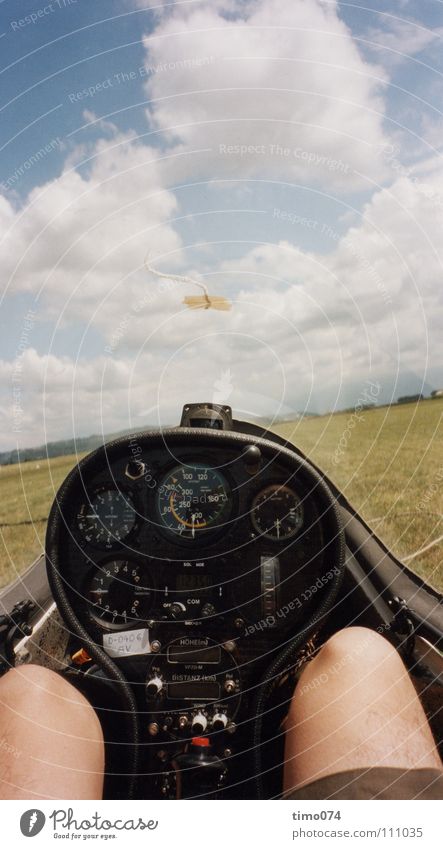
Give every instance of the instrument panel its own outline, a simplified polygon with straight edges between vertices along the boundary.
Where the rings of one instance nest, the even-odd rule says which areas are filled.
[[[343,535],[332,495],[318,473],[292,450],[271,441],[245,434],[196,428],[173,428],[139,434],[105,445],[79,463],[61,487],[49,517],[46,546],[48,576],[58,607],[74,633],[84,628],[96,644],[105,650],[133,684],[141,713],[148,715],[147,734],[162,743],[199,734],[232,735],[247,720],[251,693],[271,658],[320,608],[325,591],[340,581],[343,569]]]

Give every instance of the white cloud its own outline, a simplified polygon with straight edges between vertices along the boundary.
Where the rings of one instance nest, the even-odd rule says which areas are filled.
[[[104,357],[77,363],[71,357],[57,357],[50,354],[42,355],[29,347],[15,363],[0,361],[0,372],[2,376],[5,396],[2,406],[6,416],[1,441],[3,448],[9,448],[16,442],[21,448],[78,434],[109,432],[108,422],[119,424],[127,408],[127,395],[131,372],[131,363],[123,361],[117,361]],[[14,394],[12,399],[8,390],[13,380]]]
[[[225,4],[204,3],[174,7],[145,38],[147,77],[146,92],[150,99],[149,119],[171,143],[182,143],[186,150],[207,150],[199,159],[199,168],[214,177],[235,177],[272,176],[285,174],[286,178],[317,183],[347,192],[366,184],[366,179],[381,179],[386,171],[378,153],[385,140],[383,128],[384,106],[382,95],[386,77],[381,68],[362,59],[348,28],[339,17],[337,5],[314,0],[289,4],[283,0],[258,0],[245,4],[240,2],[229,4],[232,14],[225,14]],[[243,146],[246,150],[241,154],[228,150],[233,146]],[[287,156],[276,151],[275,145],[289,149]]]
[[[428,28],[418,21],[398,19],[392,16],[384,17],[382,18],[383,26],[369,28],[364,34],[366,46],[375,52],[384,65],[397,65],[419,54],[431,45],[440,46],[443,33],[443,28]]]
[[[180,284],[169,291],[158,291],[156,284],[132,281],[133,300],[127,297],[128,288],[109,293],[104,275],[99,275],[90,301],[84,291],[78,303],[78,311],[96,308],[92,323],[103,335],[109,354],[87,360],[26,352],[19,384],[23,402],[22,444],[43,442],[45,421],[47,438],[141,426],[160,415],[162,422],[176,422],[182,404],[193,399],[212,398],[223,375],[230,374],[231,387],[227,401],[244,414],[285,413],[289,416],[304,409],[324,410],[349,403],[370,374],[383,382],[384,401],[401,394],[395,385],[396,373],[415,372],[418,383],[425,374],[426,358],[431,368],[443,360],[440,318],[443,309],[441,224],[443,215],[443,169],[437,159],[427,162],[421,172],[398,177],[390,187],[377,192],[364,209],[358,224],[354,224],[343,238],[335,233],[329,253],[306,252],[287,240],[256,246],[238,259],[225,261],[215,267],[209,254],[206,269],[217,272],[209,288],[222,295],[236,281],[237,291],[231,313],[193,312],[182,307],[182,295],[189,290]],[[1,443],[10,446],[10,388],[14,364],[3,362],[1,369],[7,391]],[[59,310],[69,291],[62,289]],[[94,241],[88,246],[92,262]]]
[[[4,197],[0,203],[0,223],[3,235],[0,245],[0,259],[4,288],[8,294],[41,292],[48,313],[58,317],[65,307],[69,318],[88,318],[101,300],[111,296],[115,311],[123,308],[132,297],[139,297],[141,283],[148,280],[147,272],[141,269],[146,250],[154,243],[158,252],[177,251],[181,245],[177,234],[167,222],[177,207],[177,201],[172,192],[164,188],[159,163],[160,151],[138,143],[130,135],[114,134],[111,139],[101,139],[94,145],[88,147],[88,162],[77,171],[73,166],[86,152],[84,146],[69,156],[69,164],[61,176],[33,190],[23,208],[15,211]]]

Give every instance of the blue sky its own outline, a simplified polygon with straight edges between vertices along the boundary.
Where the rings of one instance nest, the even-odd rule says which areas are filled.
[[[308,410],[323,412],[355,403],[370,379],[380,384],[379,401],[443,385],[441,337],[443,176],[441,156],[443,8],[441,2],[338,3],[326,0],[216,0],[150,4],[137,0],[56,0],[50,3],[4,0],[0,4],[1,97],[0,252],[2,283],[0,354],[1,389],[0,449],[37,444],[49,439],[178,420],[181,404],[193,398],[221,399],[244,415],[292,415]],[[191,284],[165,288],[142,266],[147,251],[161,270],[190,275],[233,302],[230,313],[190,312],[182,298],[197,291]]]

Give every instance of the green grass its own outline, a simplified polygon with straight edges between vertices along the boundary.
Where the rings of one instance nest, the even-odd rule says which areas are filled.
[[[5,586],[26,568],[43,550],[46,527],[46,519],[56,492],[62,482],[75,463],[82,456],[69,455],[48,460],[30,461],[18,465],[0,466],[0,586]]]
[[[364,518],[401,558],[407,557],[443,535],[443,464],[442,431],[443,399],[362,411],[353,428],[349,429],[353,411],[277,424],[273,430],[292,441],[329,475]],[[33,461],[14,466],[0,467],[0,535],[0,586],[6,585],[40,553],[44,545],[45,523],[56,490],[76,461],[75,455],[43,461]],[[442,541],[408,562],[409,566],[437,588],[443,590]],[[332,460],[341,438],[343,450],[336,463]]]
[[[400,558],[406,558],[443,535],[443,435],[442,431],[443,399],[374,409],[360,412],[361,419],[352,418],[356,426],[349,428],[352,412],[302,419],[296,422],[280,424],[273,429],[298,446],[331,478],[366,521]],[[408,566],[437,588],[443,591],[443,540],[408,562]],[[335,452],[342,438],[343,451],[334,463]]]

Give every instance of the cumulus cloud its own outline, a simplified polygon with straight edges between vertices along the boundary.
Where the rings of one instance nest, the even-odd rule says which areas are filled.
[[[237,412],[255,416],[286,412],[294,414],[285,391],[286,371],[272,345],[255,334],[226,332],[219,327],[200,335],[196,333],[183,344],[165,351],[156,345],[155,336],[150,347],[138,350],[136,355],[106,353],[98,357],[77,361],[73,358],[39,353],[30,347],[14,362],[0,361],[1,390],[0,449],[7,449],[16,444],[22,448],[62,438],[127,429],[138,430],[149,424],[178,424],[182,404],[197,397],[232,404]],[[273,371],[273,381],[264,385],[263,372]],[[309,376],[306,372],[302,382],[305,392],[309,392]],[[235,358],[232,349],[233,341],[236,345]],[[15,390],[11,397],[11,384]]]
[[[69,319],[90,317],[98,302],[110,296],[116,311],[140,293],[140,280],[147,280],[147,273],[141,269],[146,249],[154,242],[158,251],[178,251],[181,241],[171,225],[167,223],[178,205],[174,194],[163,186],[159,165],[160,151],[136,142],[131,134],[114,134],[111,139],[101,139],[93,145],[70,153],[68,166],[59,177],[33,190],[23,208],[17,210],[2,196],[0,204],[0,224],[3,236],[0,246],[0,256],[5,294],[25,293],[40,294],[48,314],[59,317],[65,307]]]
[[[40,354],[30,346],[15,362],[0,361],[0,371],[4,388],[2,402],[8,439],[6,444],[6,433],[2,434],[3,447],[8,448],[15,443],[21,447],[42,444],[47,441],[88,433],[109,433],[109,422],[126,426],[127,420],[122,412],[127,410],[127,396],[131,373],[131,362],[108,358],[104,356],[80,362],[70,357],[58,357],[51,354]],[[12,383],[14,390],[12,398],[8,390]]]
[[[368,184],[366,180],[383,179],[386,170],[378,152],[385,142],[383,89],[387,78],[381,68],[364,60],[338,12],[338,5],[312,0],[290,4],[282,0],[257,0],[249,3],[202,3],[172,7],[144,40],[146,52],[146,93],[150,100],[148,112],[152,125],[161,131],[171,144],[181,143],[188,149],[201,149],[200,168],[213,176],[245,177],[284,174],[289,178],[332,186],[345,193]]]
[[[23,356],[18,385],[22,409],[19,439],[23,445],[68,435],[140,427],[149,422],[175,423],[182,404],[197,398],[220,398],[220,391],[240,415],[295,415],[306,410],[323,411],[351,403],[369,375],[382,382],[382,401],[402,393],[401,372],[416,373],[415,391],[426,378],[426,368],[443,361],[443,346],[439,317],[443,309],[441,224],[443,215],[443,168],[436,157],[415,170],[399,174],[395,166],[393,185],[376,193],[363,209],[359,219],[341,236],[330,227],[325,236],[329,251],[305,250],[287,238],[252,247],[237,258],[216,262],[209,252],[202,267],[212,290],[232,293],[233,307],[231,313],[191,312],[182,306],[183,294],[190,292],[181,284],[160,284],[135,277],[130,284],[124,283],[124,267],[108,273],[119,285],[110,292],[105,272],[98,274],[90,296],[82,289],[75,311],[101,333],[104,354],[94,358],[61,357],[27,350]],[[11,445],[10,421],[15,415],[9,389],[17,363],[2,362],[1,370],[6,388],[2,441],[5,448]],[[66,288],[52,288],[47,308],[62,311],[71,294],[72,277]],[[81,255],[95,265],[95,241],[93,236]],[[26,229],[16,250],[26,251]],[[40,286],[44,266],[35,279]],[[168,269],[167,252],[161,264]],[[177,239],[173,232],[168,238],[175,244]],[[167,219],[162,232],[169,233]]]
[[[428,28],[418,21],[400,19],[390,15],[382,18],[383,26],[379,27],[369,27],[364,34],[364,43],[367,48],[377,53],[384,65],[398,65],[419,54],[432,44],[439,47],[443,33],[442,27]]]

